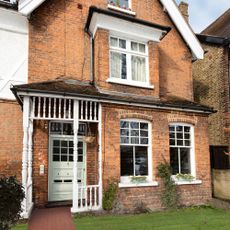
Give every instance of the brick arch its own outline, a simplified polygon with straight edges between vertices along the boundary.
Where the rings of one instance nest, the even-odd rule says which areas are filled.
[[[197,123],[197,117],[193,116],[188,116],[176,114],[169,114],[167,118],[169,123],[177,123],[175,122],[182,123],[187,123],[192,125],[196,125]]]
[[[136,113],[131,112],[133,113],[128,113],[126,110],[125,113],[120,114],[120,119],[139,119],[146,120],[152,122],[153,119],[152,116],[146,114]]]

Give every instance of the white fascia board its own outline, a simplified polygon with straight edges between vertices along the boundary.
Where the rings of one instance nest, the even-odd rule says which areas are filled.
[[[187,44],[190,48],[193,54],[196,59],[203,59],[204,57],[204,51],[200,43],[196,37],[192,30],[182,15],[174,0],[160,0],[164,7],[167,11],[169,15],[179,31],[186,42]]]
[[[89,27],[89,31],[95,36],[97,29],[100,28],[105,29],[117,34],[130,37],[133,39],[137,39],[146,42],[152,40],[150,41],[160,42],[161,37],[164,35],[165,31],[136,23],[131,22],[121,19],[98,13],[94,13]]]
[[[19,0],[18,7],[18,11],[22,14],[26,16],[29,16],[36,8],[42,4],[45,0]]]

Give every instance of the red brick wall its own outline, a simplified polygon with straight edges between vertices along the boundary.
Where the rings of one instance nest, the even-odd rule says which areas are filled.
[[[21,161],[22,151],[22,140],[23,136],[22,131],[22,114],[21,109],[17,102],[11,101],[0,100],[0,143],[1,141],[0,150],[0,177],[5,175],[6,176],[14,176],[16,175],[19,180],[21,177],[21,169],[22,165]]]
[[[82,1],[80,0],[67,1],[59,0],[51,0],[46,2],[31,15],[30,23],[29,62],[29,81],[33,82],[50,80],[65,76],[66,77],[86,81],[90,81],[90,47],[89,36],[83,31],[88,14],[88,10],[91,5],[99,7],[106,8],[107,0]],[[111,89],[119,91],[137,93],[148,95],[158,95],[165,96],[172,95],[192,100],[193,96],[191,65],[191,54],[184,41],[167,15],[158,0],[154,0],[150,1],[146,0],[141,1],[132,0],[133,8],[137,17],[151,22],[173,27],[170,32],[158,45],[150,44],[150,82],[155,85],[155,89],[150,90],[133,87],[122,86],[105,82],[109,75],[108,70],[108,39],[107,35],[103,35],[100,41],[96,42],[96,64],[95,68],[98,70],[96,79],[100,85],[107,89]],[[82,8],[78,7],[80,3]],[[159,64],[157,59],[159,56]]]
[[[183,185],[178,186],[181,197],[180,201],[181,205],[196,205],[206,203],[211,197],[210,163],[209,154],[208,129],[207,118],[200,115],[175,112],[166,112],[140,108],[124,107],[105,105],[103,108],[103,149],[103,181],[105,189],[110,180],[120,180],[120,119],[129,118],[140,118],[152,121],[152,152],[153,178],[159,182],[159,187],[125,188],[119,188],[119,198],[120,208],[124,209],[125,211],[133,209],[141,203],[152,209],[157,209],[162,208],[160,200],[160,196],[162,189],[162,184],[156,174],[157,165],[165,159],[169,161],[169,137],[168,126],[170,122],[188,122],[194,124],[195,138],[195,149],[196,169],[197,179],[203,180],[201,185]]]

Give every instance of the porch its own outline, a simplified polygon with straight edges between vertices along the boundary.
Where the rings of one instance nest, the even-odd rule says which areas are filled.
[[[23,131],[24,135],[23,140],[22,175],[22,182],[25,192],[25,199],[22,204],[23,210],[22,216],[25,218],[29,217],[34,204],[33,199],[33,195],[34,177],[33,173],[34,159],[34,151],[36,140],[34,140],[37,122],[43,122],[47,131],[48,139],[48,166],[43,164],[39,164],[39,175],[41,176],[48,171],[48,202],[67,201],[72,201],[71,213],[74,213],[101,209],[102,205],[102,167],[101,162],[102,158],[101,149],[101,104],[95,100],[86,99],[86,100],[56,95],[32,94],[30,95],[21,95],[23,110]],[[87,164],[87,143],[89,138],[93,138],[95,146],[94,162],[90,158]],[[94,163],[97,170],[94,179],[89,177],[87,172]],[[39,140],[42,141],[42,136]]]

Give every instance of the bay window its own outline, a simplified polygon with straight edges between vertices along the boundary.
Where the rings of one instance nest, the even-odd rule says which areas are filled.
[[[148,122],[124,120],[120,122],[120,158],[121,166],[120,164],[121,172],[121,177],[128,176],[149,176],[149,161],[150,157],[148,151],[149,153],[149,126]]]
[[[110,79],[119,81],[124,83],[127,82],[131,83],[145,84],[145,85],[149,84],[148,73],[148,49],[147,44],[120,38],[111,36],[110,39]]]
[[[173,171],[173,175],[180,174],[191,174],[195,177],[195,170],[194,166],[195,162],[194,157],[193,134],[193,127],[189,125],[183,124],[172,124],[169,126],[170,148],[170,163]]]

